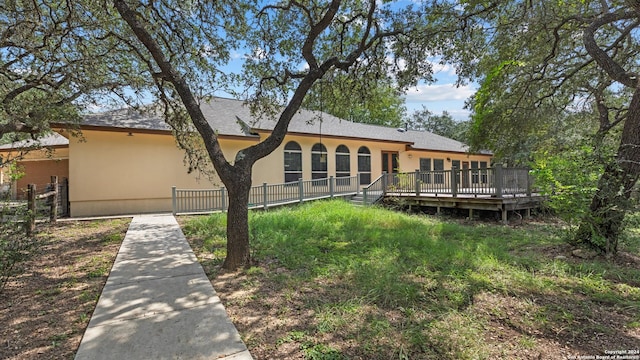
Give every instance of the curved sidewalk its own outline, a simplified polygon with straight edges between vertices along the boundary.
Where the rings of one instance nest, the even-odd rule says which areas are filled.
[[[75,359],[203,359],[252,360],[251,356],[192,251],[174,217],[170,215],[142,215],[133,218],[92,317],[83,337]]]

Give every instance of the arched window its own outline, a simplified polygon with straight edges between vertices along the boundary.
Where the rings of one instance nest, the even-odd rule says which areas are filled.
[[[328,177],[327,170],[327,151],[325,146],[320,143],[316,143],[312,148],[311,155],[312,153],[312,179],[322,179]]]
[[[344,145],[339,145],[336,150],[336,158],[335,162],[336,166],[336,178],[343,177],[350,177],[350,153],[348,148]]]
[[[367,147],[363,146],[358,149],[358,171],[360,174],[360,185],[367,185],[371,183],[371,155],[370,151]]]
[[[299,180],[302,176],[302,152],[301,148],[299,144],[293,141],[286,143],[284,150],[284,172],[285,182],[294,182]]]

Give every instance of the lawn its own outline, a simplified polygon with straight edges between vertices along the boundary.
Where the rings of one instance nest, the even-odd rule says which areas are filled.
[[[40,224],[35,235],[39,245],[33,256],[23,264],[23,273],[10,279],[0,294],[0,359],[70,359],[74,357],[102,290],[128,226],[130,219],[72,222],[59,222],[53,225]]]
[[[640,349],[640,216],[634,216],[619,256],[612,261],[599,257],[587,260],[572,255],[573,248],[565,243],[557,225],[540,222],[528,222],[514,227],[404,214],[374,207],[355,207],[343,201],[322,201],[289,208],[251,213],[250,219],[254,267],[235,273],[224,272],[219,267],[225,255],[225,214],[181,219],[183,230],[255,359],[565,359],[572,356],[604,354],[614,350],[634,351]]]

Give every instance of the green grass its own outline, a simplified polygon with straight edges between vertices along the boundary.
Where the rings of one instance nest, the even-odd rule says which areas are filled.
[[[619,313],[629,328],[637,327],[640,308],[640,270],[600,259],[585,261],[548,255],[547,250],[565,247],[558,230],[543,224],[514,228],[483,223],[464,224],[415,215],[408,215],[374,207],[358,208],[341,201],[324,201],[271,211],[250,213],[252,256],[258,265],[244,271],[243,289],[259,294],[268,290],[271,296],[278,296],[281,316],[303,309],[312,311],[314,318],[301,329],[290,329],[270,346],[277,348],[278,344],[296,342],[306,359],[339,359],[355,357],[374,359],[400,358],[478,359],[508,356],[489,341],[497,322],[519,333],[510,344],[513,357],[518,357],[518,351],[536,350],[541,338],[554,337],[563,339],[562,327],[569,323],[574,338],[595,329],[591,320],[601,308]],[[184,227],[187,237],[201,239],[195,252],[208,254],[217,265],[224,259],[226,218],[224,214],[192,219]],[[632,229],[624,244],[624,250],[638,254],[640,233]],[[259,306],[264,297],[254,296],[236,304]],[[606,329],[615,334],[621,329]]]

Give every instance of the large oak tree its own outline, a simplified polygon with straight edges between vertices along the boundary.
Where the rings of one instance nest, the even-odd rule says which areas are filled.
[[[566,122],[581,118],[575,114],[592,112],[596,130],[591,134],[594,151],[599,151],[604,139],[618,133],[619,141],[615,156],[607,161],[591,203],[588,216],[584,219],[575,238],[607,253],[615,253],[625,211],[625,205],[640,174],[640,8],[637,1],[598,0],[592,1],[533,2],[525,1],[503,2],[490,17],[474,24],[479,35],[466,40],[485,50],[475,67],[483,84],[473,100],[475,146],[489,146],[505,157],[519,153],[529,153],[539,140],[555,136],[563,126],[580,126]]]
[[[228,190],[230,199],[227,230],[227,255],[223,267],[233,269],[250,264],[248,216],[248,198],[253,164],[273,151],[282,143],[291,119],[300,108],[310,90],[328,74],[339,76],[362,92],[375,91],[376,81],[359,83],[359,79],[392,79],[400,91],[418,80],[431,78],[430,57],[452,52],[451,33],[465,29],[465,21],[488,10],[480,5],[467,15],[455,2],[393,2],[373,0],[277,1],[257,4],[253,1],[159,0],[154,1],[114,0],[69,0],[54,4],[38,2],[9,1],[0,17],[12,29],[21,29],[20,37],[8,30],[2,34],[3,46],[9,43],[10,50],[1,51],[7,86],[4,99],[18,99],[13,94],[24,88],[36,90],[47,99],[39,104],[76,105],[85,94],[101,95],[103,90],[111,91],[117,98],[134,107],[151,98],[174,129],[179,145],[191,150],[196,142],[204,147],[209,161]],[[228,159],[223,154],[216,130],[211,127],[200,110],[200,103],[220,89],[242,93],[255,111],[278,120],[271,134],[260,143],[247,147]],[[26,132],[42,128],[12,109],[2,120],[19,131],[22,125]],[[241,73],[229,74],[222,71],[233,53],[248,53]],[[200,167],[203,157],[189,150],[191,168]],[[26,19],[23,25],[12,25],[13,19]]]
[[[202,138],[216,172],[228,189],[230,200],[227,227],[227,255],[223,267],[233,269],[250,264],[248,216],[248,197],[251,184],[252,168],[255,162],[275,150],[283,141],[289,122],[302,105],[309,90],[327,74],[336,71],[343,72],[347,78],[356,79],[361,74],[378,73],[386,77],[391,75],[399,87],[411,85],[419,78],[429,78],[431,73],[429,56],[437,54],[445,26],[456,26],[438,15],[450,14],[454,4],[432,7],[381,3],[375,0],[363,1],[288,1],[276,2],[251,13],[252,7],[234,10],[232,16],[243,10],[250,11],[241,18],[251,26],[236,27],[236,36],[240,33],[243,46],[251,50],[241,76],[250,102],[263,112],[275,116],[278,120],[271,134],[260,143],[239,151],[233,159],[225,159],[215,130],[210,127],[199,108],[199,99],[190,80],[175,63],[182,49],[169,46],[185,40],[177,29],[183,28],[184,14],[176,11],[172,12],[175,17],[160,20],[165,14],[157,10],[157,2],[148,4],[121,0],[114,0],[115,8],[147,51],[140,55],[145,57],[161,87],[164,99],[174,96],[181,101],[188,116]],[[216,3],[227,11],[232,5]],[[156,26],[170,21],[171,26]],[[225,28],[227,38],[231,33]],[[204,3],[197,8],[211,5]]]

